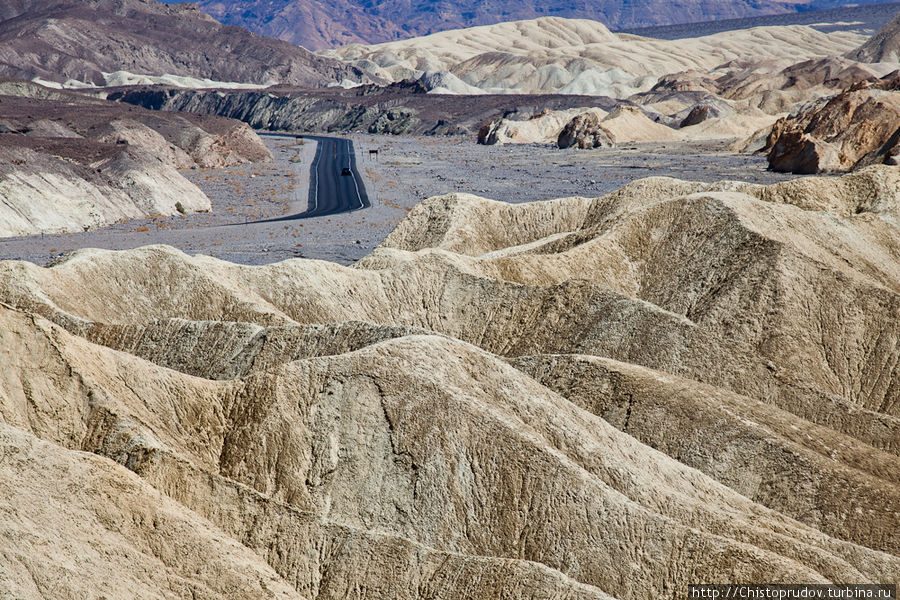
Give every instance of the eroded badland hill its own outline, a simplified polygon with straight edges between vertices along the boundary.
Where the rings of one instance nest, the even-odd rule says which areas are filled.
[[[84,250],[46,268],[23,262],[0,262],[0,346],[5,366],[0,377],[0,484],[4,489],[1,594],[24,599],[92,594],[122,597],[271,598],[680,598],[690,582],[898,582],[900,578],[900,401],[899,176],[895,167],[875,166],[839,179],[810,178],[769,186],[646,178],[601,198],[573,198],[513,206],[463,194],[433,198],[418,205],[377,250],[353,267],[297,259],[262,267],[240,266],[159,246],[123,252]]]
[[[35,81],[0,81],[0,236],[21,235],[5,256],[31,256],[46,232],[50,263],[0,260],[0,598],[26,599],[640,600],[683,599],[691,583],[900,583],[900,98],[898,21],[863,35],[853,23],[791,24],[664,40],[612,32],[598,22],[548,17],[318,53],[219,24],[192,6],[166,6],[149,0],[17,1],[0,6],[0,73]],[[426,152],[421,140],[302,139],[304,130],[459,136]],[[167,232],[104,226],[147,215],[171,215],[181,229]],[[269,264],[250,267],[154,243],[192,239],[188,247]],[[791,179],[735,153],[764,150],[777,171],[849,173]],[[272,255],[301,256],[309,239],[353,265]],[[130,250],[71,249],[87,239]],[[291,132],[263,142],[250,127]],[[683,178],[642,177],[656,164]],[[757,182],[717,181],[727,171]],[[747,13],[780,3],[741,3]],[[203,223],[191,212],[219,211]]]

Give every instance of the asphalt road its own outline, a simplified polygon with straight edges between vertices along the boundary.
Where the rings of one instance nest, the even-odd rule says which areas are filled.
[[[337,214],[367,208],[371,206],[364,184],[357,169],[355,153],[352,141],[344,138],[304,135],[304,139],[317,141],[317,150],[310,168],[308,203],[306,211],[273,219],[268,219],[259,222],[272,222],[293,220]],[[349,168],[350,174],[341,175],[344,168]],[[292,137],[282,135],[278,137]]]

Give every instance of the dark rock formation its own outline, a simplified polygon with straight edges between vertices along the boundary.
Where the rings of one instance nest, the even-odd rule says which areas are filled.
[[[599,117],[593,113],[586,113],[577,116],[567,123],[559,135],[557,142],[558,148],[568,148],[574,146],[581,149],[587,149],[601,147],[611,147],[615,145],[614,139],[611,133],[601,125]]]
[[[611,110],[617,102],[605,96],[545,95],[457,95],[427,94],[419,82],[405,81],[384,87],[368,86],[346,89],[335,87],[322,90],[305,90],[283,86],[266,90],[209,91],[165,88],[157,86],[112,90],[108,98],[153,109],[218,115],[239,119],[258,129],[313,132],[330,131],[375,131],[434,135],[457,134],[475,134],[483,124],[510,114],[531,115],[545,108],[556,110],[588,106]]]
[[[779,120],[773,127],[763,150],[767,152],[770,169],[804,174],[832,171],[846,171],[874,163],[896,164],[900,137],[900,93],[897,89],[898,79],[873,86],[863,83],[850,88],[831,99],[813,103],[793,115]]]

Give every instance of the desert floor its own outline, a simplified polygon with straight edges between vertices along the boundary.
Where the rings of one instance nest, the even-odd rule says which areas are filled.
[[[349,136],[355,143],[359,170],[364,177],[373,208],[341,215],[272,223],[254,222],[304,211],[306,206],[309,167],[315,152],[314,141],[298,146],[292,138],[264,138],[276,158],[275,162],[222,169],[196,169],[184,173],[212,199],[211,213],[133,220],[86,232],[0,239],[0,259],[19,259],[45,264],[72,250],[87,247],[125,249],[154,244],[169,244],[189,254],[203,254],[243,264],[265,264],[295,257],[314,258],[349,264],[372,251],[419,200],[443,193],[464,192],[506,202],[526,202],[573,196],[598,197],[630,181],[649,176],[669,176],[687,180],[710,181],[729,179],[768,184],[797,176],[768,172],[764,156],[735,154],[727,150],[727,144],[634,144],[613,149],[565,150],[539,145],[477,146],[471,138],[375,136],[358,134]],[[377,161],[368,151],[378,149]]]

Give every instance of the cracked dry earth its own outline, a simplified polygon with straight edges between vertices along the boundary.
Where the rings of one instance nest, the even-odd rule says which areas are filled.
[[[0,553],[0,596],[19,598],[480,598],[635,599],[684,598],[689,582],[900,582],[900,172],[880,165],[840,178],[807,178],[768,186],[645,178],[605,196],[511,205],[462,194],[432,198],[416,206],[376,250],[352,267],[299,258],[265,266],[241,266],[156,245],[122,252],[81,250],[46,268],[11,260],[0,264]]]

